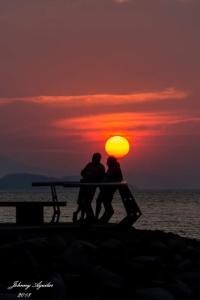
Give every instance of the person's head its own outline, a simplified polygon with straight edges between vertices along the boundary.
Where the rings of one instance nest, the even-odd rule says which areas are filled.
[[[99,153],[94,153],[92,157],[92,162],[96,164],[100,163],[101,159],[101,154]]]
[[[109,156],[107,160],[107,166],[110,168],[120,165],[119,164],[117,160],[114,156]]]

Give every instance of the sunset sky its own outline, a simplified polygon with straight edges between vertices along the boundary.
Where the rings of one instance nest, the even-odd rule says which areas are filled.
[[[200,0],[194,0],[14,0],[0,0],[0,136],[1,140],[0,153],[0,175],[10,172],[21,172],[26,171],[58,176],[79,174],[81,169],[88,161],[92,153],[98,151],[102,153],[104,164],[106,159],[104,147],[106,140],[113,135],[122,135],[128,138],[131,148],[128,156],[120,160],[125,177],[128,181],[140,187],[153,188],[200,188],[200,17]]]

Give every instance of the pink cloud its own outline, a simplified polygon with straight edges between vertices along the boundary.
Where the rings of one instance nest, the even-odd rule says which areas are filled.
[[[38,96],[32,97],[10,98],[0,98],[0,104],[3,105],[15,103],[34,103],[40,105],[64,105],[76,107],[84,105],[85,106],[108,105],[121,105],[135,103],[152,102],[159,101],[180,100],[185,99],[189,94],[188,92],[183,90],[179,90],[175,88],[169,88],[164,90],[152,91],[138,92],[134,93],[114,94],[93,94],[89,95],[59,96]]]
[[[113,0],[115,3],[120,4],[127,3],[131,1],[129,0]]]

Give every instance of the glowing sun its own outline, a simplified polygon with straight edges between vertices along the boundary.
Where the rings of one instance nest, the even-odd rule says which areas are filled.
[[[123,157],[129,153],[130,147],[129,143],[127,139],[121,136],[113,136],[106,141],[105,148],[106,151],[109,156],[113,156],[117,158],[119,158]]]

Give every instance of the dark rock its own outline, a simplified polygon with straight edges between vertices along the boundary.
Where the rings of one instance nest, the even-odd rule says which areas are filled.
[[[13,251],[12,254],[10,251],[8,254],[3,257],[1,257],[2,261],[1,262],[1,271],[3,275],[3,277],[8,278],[13,278],[19,280],[17,279],[33,276],[33,275],[37,277],[39,272],[40,266],[37,260],[31,252],[25,247],[20,246],[20,250],[19,247],[17,252]],[[11,269],[12,271],[10,275],[10,273]]]
[[[178,236],[174,236],[167,241],[167,245],[171,251],[175,253],[175,252],[184,253],[187,247],[185,239],[182,238]]]
[[[195,289],[200,290],[200,271],[198,272],[194,271],[196,272],[189,271],[191,272],[184,272],[179,275],[179,278],[188,285],[191,289]]]
[[[62,253],[66,249],[67,243],[65,239],[62,236],[58,235],[60,236],[56,235],[52,235],[54,236],[49,237],[47,241],[48,241],[48,249],[51,253],[55,255],[56,254]]]
[[[72,243],[71,246],[66,249],[63,256],[63,260],[64,266],[67,272],[71,271],[73,273],[81,274],[89,271],[92,265],[92,256],[89,252],[88,254],[88,250],[80,241],[76,241]]]
[[[100,266],[95,266],[91,271],[90,275],[92,282],[96,285],[98,289],[106,288],[113,289],[122,289],[124,285],[124,282],[122,277],[108,270],[107,270]]]
[[[80,244],[82,244],[87,251],[90,252],[94,253],[95,252],[98,250],[98,247],[94,244],[90,242],[82,240],[79,240]]]
[[[190,270],[192,266],[192,262],[191,259],[187,258],[186,259],[179,263],[178,267],[179,271],[185,271]]]
[[[18,295],[8,294],[4,294],[0,293],[0,299],[3,300],[17,300],[20,299],[16,296]]]
[[[7,243],[3,245],[0,246],[0,257],[14,255],[12,254],[15,253],[15,255],[21,252],[21,249],[25,249],[24,248],[26,244],[26,241],[17,241],[15,242]]]
[[[186,284],[179,280],[178,280],[168,285],[168,288],[173,295],[174,295],[177,300],[189,300],[193,298],[193,294],[191,289]]]
[[[133,258],[132,259],[133,262],[141,263],[149,267],[150,266],[154,266],[158,264],[159,264],[160,260],[160,257],[156,256],[137,256]]]
[[[133,299],[142,300],[175,300],[174,296],[166,289],[160,288],[142,288],[144,289],[140,289],[136,290],[135,294]]]
[[[101,245],[101,249],[105,251],[107,251],[107,253],[109,253],[113,254],[113,251],[117,252],[121,252],[123,248],[123,245],[121,241],[113,238],[102,242]]]
[[[133,275],[139,279],[139,278],[143,278],[145,273],[146,266],[142,263],[130,260],[130,262],[129,260],[126,266],[126,272],[128,272],[128,276],[132,276]]]
[[[149,248],[149,252],[155,255],[160,255],[169,253],[170,250],[168,246],[164,243],[158,240],[154,241],[153,240],[150,244]]]
[[[147,281],[151,282],[153,280],[157,277],[157,274],[161,268],[160,257],[152,256],[140,256],[133,258],[128,262],[127,267],[127,272],[129,273],[129,277],[135,282],[133,283],[143,284]]]

